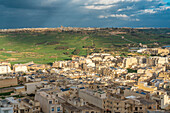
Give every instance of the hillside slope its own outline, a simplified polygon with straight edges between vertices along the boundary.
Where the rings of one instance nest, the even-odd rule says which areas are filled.
[[[53,31],[49,30],[43,31],[35,31],[25,30],[8,32],[6,31],[0,32],[0,61],[8,61],[12,63],[23,63],[31,61],[38,63],[50,63],[56,60],[65,60],[70,59],[70,55],[72,55],[77,48],[80,52],[78,50],[78,55],[86,55],[92,52],[97,52],[101,50],[99,49],[110,51],[127,51],[129,46],[138,46],[138,42],[139,43],[145,44],[151,47],[157,46],[170,45],[170,29],[141,29],[119,28],[101,28],[103,29],[89,30],[71,30]],[[121,38],[124,37],[125,39]]]

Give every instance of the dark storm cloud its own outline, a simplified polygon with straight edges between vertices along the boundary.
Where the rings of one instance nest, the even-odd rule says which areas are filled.
[[[67,5],[68,1],[67,3],[67,0],[0,0],[1,5],[2,5],[8,8],[14,8],[29,9],[43,9],[41,10],[45,9],[47,10],[60,8],[64,6],[62,5]]]
[[[170,9],[169,2],[164,2],[161,0],[0,0],[0,28],[6,28],[41,27],[58,27],[62,25],[64,26],[79,27],[122,27],[126,26],[131,27],[170,27]]]

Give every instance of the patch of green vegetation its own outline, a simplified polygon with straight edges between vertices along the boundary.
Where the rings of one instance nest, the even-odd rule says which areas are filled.
[[[1,53],[0,55],[8,57],[11,57],[12,55],[8,53]]]
[[[14,91],[10,91],[12,92],[0,93],[0,96],[7,96],[12,94],[10,93],[14,93]]]
[[[1,99],[5,99],[5,97],[0,97]]]
[[[12,97],[21,98],[25,96],[17,95],[13,95]]]
[[[128,45],[133,43],[126,40],[122,39],[122,36],[131,41],[135,42],[135,46],[139,43],[145,44],[149,46],[154,46],[156,47],[164,45],[169,45],[170,43],[170,39],[168,34],[166,34],[170,32],[170,29],[136,29],[114,28],[108,28],[110,29],[105,28],[105,29],[93,31],[81,31],[77,32],[71,31],[59,32],[55,31],[37,32],[31,32],[25,31],[21,32],[1,33],[0,34],[0,61],[4,61],[10,59],[8,58],[12,58],[16,59],[9,62],[13,64],[20,63],[24,63],[28,62],[33,61],[36,63],[41,63],[46,64],[54,62],[56,60],[67,60],[71,58],[70,56],[74,54],[76,49],[81,51],[75,54],[77,55],[85,55],[89,54],[93,52],[101,52],[103,48],[105,52],[118,51],[122,52],[123,53],[127,52],[128,48]],[[114,32],[117,31],[126,32],[126,34],[122,34],[114,35],[110,34],[110,32]],[[155,43],[155,42],[159,44],[158,46],[152,44]],[[11,51],[11,53],[7,53],[7,51]],[[122,56],[128,56],[123,54],[122,54]]]
[[[128,70],[128,73],[137,73],[137,70],[130,69],[126,69]]]

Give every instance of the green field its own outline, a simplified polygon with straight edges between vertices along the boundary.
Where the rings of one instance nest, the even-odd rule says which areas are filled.
[[[26,31],[20,32],[0,33],[0,61],[8,61],[12,63],[12,64],[19,63],[24,63],[28,62],[33,61],[36,63],[51,63],[55,61],[56,60],[67,60],[71,58],[72,53],[75,49],[79,49],[80,51],[81,52],[77,55],[86,55],[90,53],[90,52],[94,52],[100,49],[104,50],[115,51],[126,51],[128,50],[128,46],[131,42],[122,39],[121,36],[125,36],[126,39],[136,42],[136,47],[138,42],[153,47],[155,42],[160,44],[156,46],[170,45],[170,37],[168,33],[170,33],[170,29],[161,29],[157,30],[153,29],[144,29],[146,30],[138,29],[128,29],[105,28],[105,29],[93,31],[78,31],[80,32],[68,31],[60,32],[56,31],[36,32],[32,32]],[[126,32],[126,34],[120,34],[114,35],[109,32],[116,32],[114,31]],[[83,48],[83,46],[89,47],[93,47],[91,48]]]

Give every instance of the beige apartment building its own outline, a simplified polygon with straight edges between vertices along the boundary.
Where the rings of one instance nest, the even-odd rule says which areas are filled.
[[[27,66],[22,64],[15,64],[13,67],[15,73],[20,72],[28,72]]]
[[[134,96],[130,96],[126,98],[120,97],[122,98],[113,97],[109,97],[103,101],[103,103],[104,113],[147,113],[147,109],[151,110],[155,110],[157,109],[157,105],[155,101],[148,100],[141,98],[137,98]]]
[[[35,100],[39,101],[40,103],[40,107],[41,107],[43,112],[46,113],[62,113],[63,111],[63,109],[60,103],[59,104],[59,100],[56,96],[48,94],[49,93],[43,92],[37,92],[35,95]]]
[[[85,90],[83,91],[79,91],[78,93],[79,97],[85,100],[87,100],[85,101],[93,105],[102,109],[103,109],[103,101],[106,97],[106,93],[102,91],[97,91],[89,90]]]
[[[8,74],[12,72],[12,71],[9,65],[0,65],[0,74]]]

